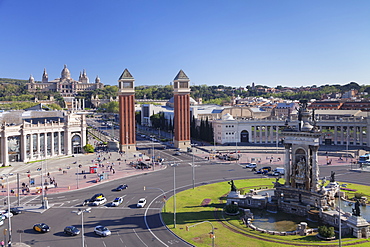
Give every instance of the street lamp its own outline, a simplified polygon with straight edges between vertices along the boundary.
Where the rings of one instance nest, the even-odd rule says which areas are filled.
[[[4,174],[2,175],[6,176],[7,180],[7,197],[8,213],[8,226],[9,238],[9,242],[11,242],[12,238],[12,230],[11,225],[10,208],[10,194],[9,179],[9,175],[11,174]],[[4,231],[4,236],[5,234],[5,229]]]
[[[174,228],[176,228],[176,166],[177,168],[178,164],[171,164],[171,165],[174,169],[174,190],[173,188],[174,194],[174,218],[173,216],[174,224]]]
[[[84,219],[83,217],[84,213],[89,213],[91,212],[91,208],[87,208],[83,210],[82,209],[78,209],[78,211],[72,211],[72,213],[76,213],[77,215],[81,215],[81,225],[82,241],[82,247],[85,247],[84,230]]]
[[[154,153],[154,135],[149,136],[151,137],[152,143],[152,161],[153,171],[155,169],[154,166],[155,166],[154,161],[155,158]]]
[[[212,239],[212,247],[216,246],[215,245],[215,235],[214,228],[213,224],[209,221],[204,221],[200,222],[190,226],[186,226],[186,229],[188,232],[190,227],[194,227],[200,224],[204,223],[208,223],[210,224],[212,228],[212,233],[211,231],[210,236]]]
[[[148,187],[144,186],[144,191],[147,189],[156,189],[161,191],[163,195],[164,208],[164,212],[166,212],[166,196],[164,190],[160,188],[150,187]]]

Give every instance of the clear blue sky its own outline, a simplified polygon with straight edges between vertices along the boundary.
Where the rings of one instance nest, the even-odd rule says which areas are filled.
[[[370,0],[252,0],[129,0],[0,0],[0,78],[28,79],[31,73],[36,80],[40,80],[45,67],[51,80],[59,77],[65,63],[69,68],[72,78],[77,80],[80,72],[85,69],[92,83],[98,74],[104,84],[117,85],[117,80],[126,67],[136,79],[135,85],[166,85],[172,81],[180,69],[184,70],[193,84],[244,86],[253,83],[274,87],[278,85],[294,87],[329,84],[345,84],[354,81],[361,85],[370,83]]]

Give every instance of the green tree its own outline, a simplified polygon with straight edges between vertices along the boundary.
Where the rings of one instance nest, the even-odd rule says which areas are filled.
[[[90,144],[86,144],[83,148],[86,153],[94,153],[94,149],[93,145]]]

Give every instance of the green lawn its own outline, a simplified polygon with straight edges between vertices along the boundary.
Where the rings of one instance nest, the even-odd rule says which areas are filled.
[[[215,218],[215,214],[219,214],[220,220],[223,217],[221,211],[226,202],[224,196],[229,193],[230,186],[226,180],[225,182],[206,185],[198,187],[181,192],[176,194],[176,228],[174,228],[173,197],[168,200],[166,204],[166,212],[162,213],[163,220],[173,232],[190,243],[196,246],[212,246],[212,240],[209,233],[213,230],[211,224],[207,222],[201,223],[206,220],[212,223],[215,229],[215,246],[219,247],[240,246],[251,246],[255,247],[274,246],[279,246],[314,245],[321,246],[338,245],[338,241],[326,242],[319,241],[313,236],[274,236],[257,232],[247,228],[243,224],[239,219],[239,216],[227,217],[221,221]],[[251,179],[234,181],[237,188],[242,189],[247,193],[250,189],[271,188],[275,179],[265,178],[260,179]],[[370,191],[369,187],[365,187],[360,185],[348,184],[347,188],[355,189],[367,195]],[[352,238],[343,238],[343,246],[350,243],[354,243],[359,241],[363,242],[363,239],[359,240]],[[210,199],[208,205],[201,206],[204,199]],[[370,246],[370,242],[360,244],[362,246]],[[191,228],[193,224],[202,223]],[[188,232],[186,226],[190,227]],[[280,180],[281,184],[284,181]]]

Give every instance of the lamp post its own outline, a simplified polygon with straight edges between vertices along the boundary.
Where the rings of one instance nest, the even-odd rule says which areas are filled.
[[[78,211],[72,211],[72,213],[76,213],[77,215],[81,215],[81,226],[82,242],[82,247],[85,247],[84,230],[84,219],[83,217],[84,213],[89,213],[91,212],[91,208],[87,208],[85,209],[78,209]]]
[[[238,145],[237,147],[238,139],[238,131],[235,131],[234,138],[235,136],[236,151],[235,149],[236,161],[236,165],[238,162],[239,157],[238,152]]]
[[[163,196],[164,208],[164,212],[166,212],[166,196],[164,190],[160,188],[150,187],[148,187],[144,186],[144,191],[147,189],[156,189],[161,191]]]
[[[191,144],[192,148],[192,177],[193,189],[195,189],[195,169],[194,158],[195,144]]]
[[[210,224],[212,228],[212,233],[211,231],[210,236],[212,239],[212,247],[216,246],[215,245],[215,235],[214,228],[213,224],[209,221],[204,221],[200,222],[190,226],[186,226],[186,230],[189,231],[189,228],[194,227],[200,224],[204,223],[208,223]]]
[[[346,162],[348,158],[349,146],[349,134],[351,133],[348,132],[349,128],[347,126],[347,133],[346,148]]]
[[[7,180],[7,202],[8,208],[7,206],[8,210],[8,224],[9,242],[11,242],[12,238],[12,230],[11,225],[10,208],[10,195],[9,178],[9,174],[3,174],[6,176]],[[5,231],[4,234],[5,236]]]
[[[171,164],[171,165],[174,169],[174,190],[173,188],[174,194],[174,214],[173,218],[174,222],[174,228],[176,228],[176,166],[177,168],[178,164]]]
[[[151,136],[152,144],[152,162],[153,170],[155,170],[154,165],[155,167],[154,161],[155,157],[154,152],[154,135]]]

